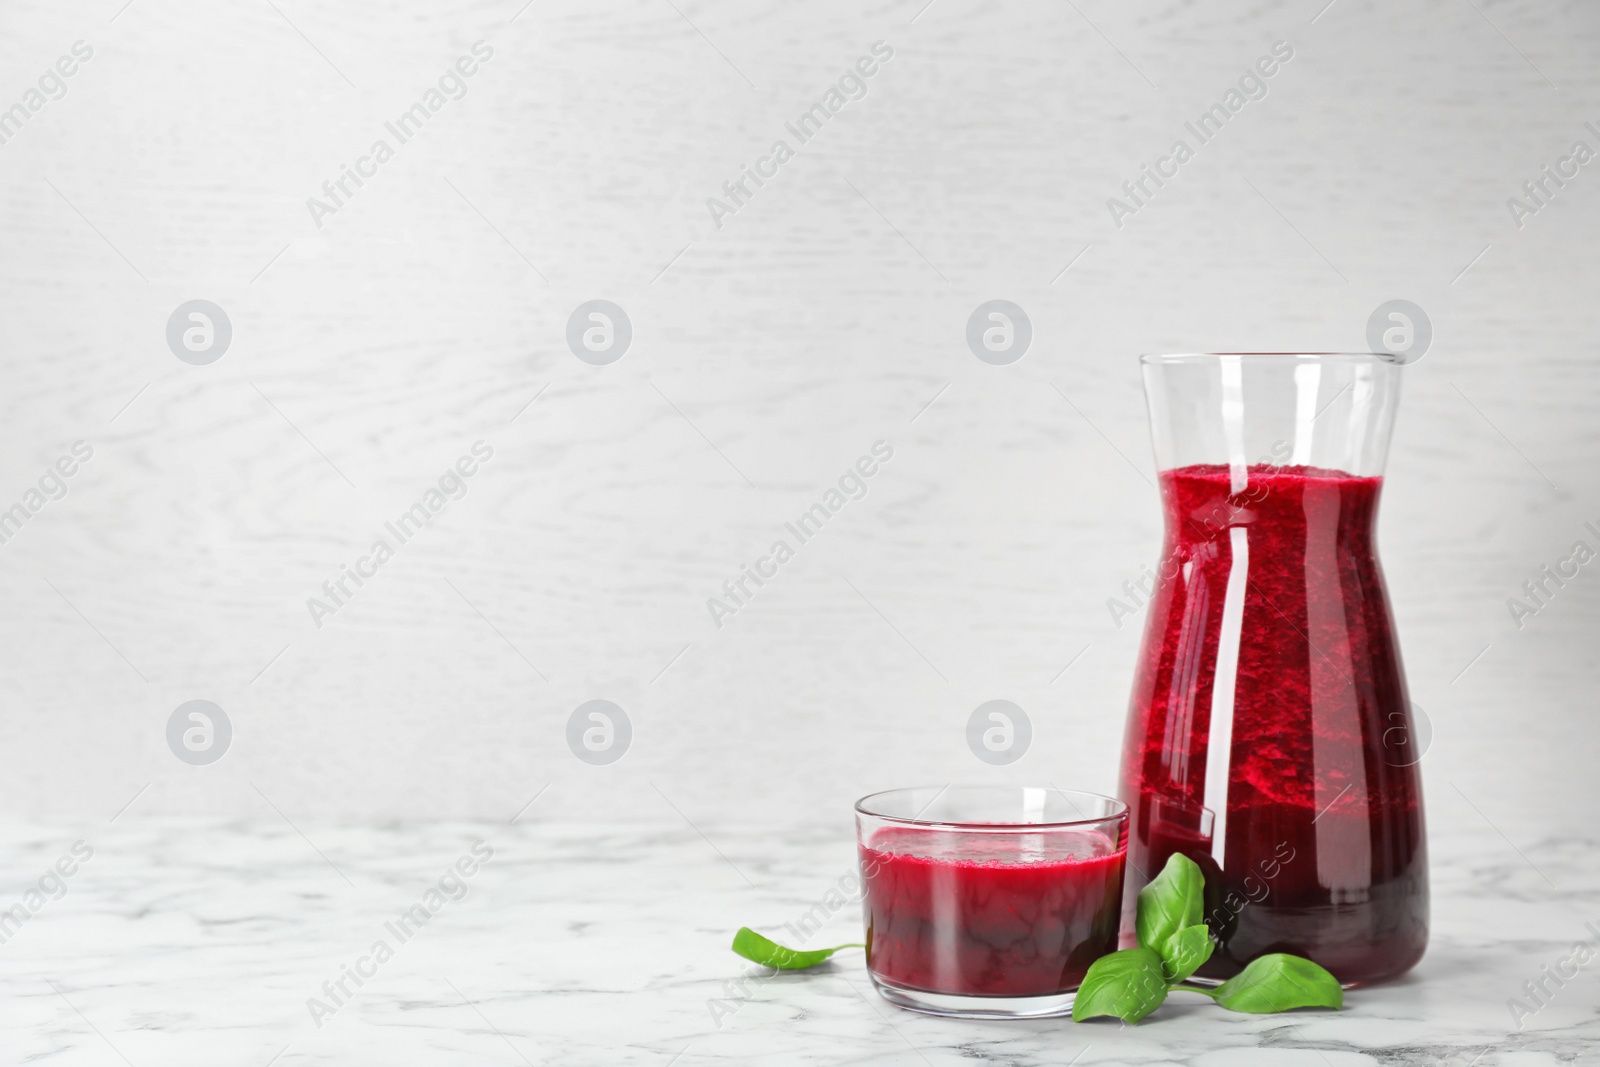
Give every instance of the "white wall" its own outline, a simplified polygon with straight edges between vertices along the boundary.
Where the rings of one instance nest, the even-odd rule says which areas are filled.
[[[1596,805],[1597,579],[1587,571],[1519,631],[1505,601],[1600,519],[1596,361],[1600,163],[1592,163],[1519,229],[1505,201],[1579,139],[1600,150],[1600,13],[1587,3],[1333,3],[1180,4],[908,3],[568,2],[433,4],[96,3],[7,3],[0,46],[0,106],[10,106],[79,39],[94,55],[0,150],[0,506],[10,506],[80,438],[94,456],[0,551],[6,756],[0,802],[13,816],[111,816],[137,794],[134,812],[307,818],[509,818],[550,782],[532,817],[614,817],[717,820],[843,820],[854,795],[899,783],[995,779],[1112,789],[1138,628],[1113,626],[1104,602],[1158,553],[1159,522],[1136,358],[1144,350],[1363,349],[1368,313],[1392,297],[1416,301],[1434,322],[1433,349],[1408,372],[1380,537],[1414,695],[1436,728],[1424,767],[1434,820],[1514,824],[1575,827]],[[854,502],[719,631],[705,602],[879,438],[895,455]],[[305,603],[480,438],[495,454],[456,501],[319,630]],[[879,39],[895,52],[853,101],[719,229],[705,203]],[[1281,39],[1295,54],[1228,126],[1119,229],[1105,202]],[[480,38],[494,58],[336,214],[313,223],[307,201]],[[1036,329],[1027,357],[1006,368],[979,363],[963,341],[967,315],[991,297],[1017,301]],[[563,740],[568,713],[591,697],[617,701],[633,720],[632,750],[608,768],[580,763]],[[966,749],[966,716],[997,696],[1028,709],[1036,737],[1019,764],[992,769]],[[593,297],[620,303],[635,326],[631,349],[610,367],[581,363],[563,341],[568,313]],[[196,697],[224,707],[236,734],[220,763],[191,768],[167,750],[167,717]],[[235,335],[219,362],[191,367],[167,350],[167,317],[196,297],[224,307]]]

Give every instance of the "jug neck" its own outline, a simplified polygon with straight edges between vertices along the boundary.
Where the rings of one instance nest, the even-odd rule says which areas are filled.
[[[1167,470],[1217,463],[1229,469],[1233,492],[1245,491],[1252,467],[1319,468],[1362,477],[1382,475],[1399,395],[1401,365],[1388,355],[1355,353],[1226,353],[1142,357],[1142,365],[1158,469]]]

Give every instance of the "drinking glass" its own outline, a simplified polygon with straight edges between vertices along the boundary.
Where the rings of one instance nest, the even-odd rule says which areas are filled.
[[[1070,1013],[1074,994],[1091,962],[1117,948],[1129,817],[1125,804],[1107,796],[1039,787],[947,786],[901,789],[869,795],[855,804],[869,973],[881,996],[903,1008],[949,1016],[1034,1017]]]

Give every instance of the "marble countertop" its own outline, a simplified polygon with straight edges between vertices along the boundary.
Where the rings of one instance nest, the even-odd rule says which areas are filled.
[[[1517,1026],[1507,1001],[1561,962],[1600,920],[1600,864],[1593,840],[1495,830],[1433,838],[1434,934],[1426,959],[1400,983],[1349,993],[1345,1012],[1246,1017],[1175,997],[1141,1025],[950,1021],[897,1010],[876,997],[855,951],[813,971],[765,978],[726,949],[732,930],[745,923],[796,943],[782,928],[808,913],[828,917],[811,946],[850,940],[859,934],[859,907],[829,894],[854,861],[848,825],[782,830],[677,824],[595,825],[536,821],[537,807],[514,824],[321,825],[283,820],[222,824],[128,817],[94,826],[9,825],[0,836],[6,861],[0,895],[0,986],[7,1021],[0,1031],[0,1062],[97,1065],[504,1064],[908,1063],[1097,1064],[1543,1064],[1596,1062],[1600,1054],[1600,960],[1590,962]]]

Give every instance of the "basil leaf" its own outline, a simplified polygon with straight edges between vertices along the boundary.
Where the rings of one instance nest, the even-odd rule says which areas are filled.
[[[1309,960],[1286,954],[1268,954],[1255,959],[1240,973],[1216,988],[1214,998],[1218,1004],[1233,1011],[1263,1014],[1280,1012],[1303,1007],[1343,1008],[1343,992],[1337,980],[1326,970]]]
[[[1208,929],[1203,923],[1182,928],[1169,938],[1161,953],[1167,978],[1171,982],[1180,982],[1189,977],[1210,958],[1214,948]]]
[[[783,970],[793,970],[806,969],[824,961],[841,949],[865,946],[859,943],[850,943],[823,949],[805,951],[793,950],[774,942],[746,927],[741,927],[734,936],[731,948],[735,953],[756,963]]]
[[[1137,900],[1136,925],[1138,945],[1160,952],[1167,963],[1173,963],[1165,954],[1169,939],[1182,930],[1201,924],[1204,894],[1204,877],[1198,865],[1185,856],[1175,853],[1170,856],[1161,873],[1139,892]]]
[[[1168,986],[1162,970],[1162,959],[1148,948],[1135,948],[1116,952],[1098,959],[1091,965],[1075,995],[1072,1017],[1075,1022],[1097,1017],[1110,1016],[1135,1024],[1160,1005],[1167,995]]]

